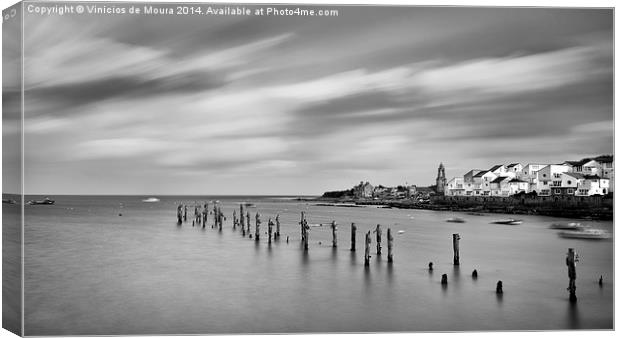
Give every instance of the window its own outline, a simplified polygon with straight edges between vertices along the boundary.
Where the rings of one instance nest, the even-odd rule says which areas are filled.
[[[542,174],[542,177],[545,178],[546,178],[546,174]]]
[[[553,181],[552,184],[554,187],[560,187],[562,182],[560,181]]]
[[[570,195],[574,194],[574,189],[567,189],[567,194],[572,194]]]
[[[571,185],[572,183],[571,179],[570,181],[569,179],[567,182],[568,185]]]
[[[555,173],[553,174],[554,178],[560,178],[561,176],[561,174],[557,173]]]
[[[561,189],[554,189],[554,193],[557,194],[561,194]]]
[[[543,181],[543,185],[548,185],[548,181]]]

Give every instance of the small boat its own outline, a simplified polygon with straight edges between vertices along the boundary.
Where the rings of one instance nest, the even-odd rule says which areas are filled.
[[[558,233],[559,236],[564,238],[581,239],[589,239],[596,240],[607,239],[611,238],[611,234],[609,232],[599,229],[586,228],[576,231],[562,231]]]
[[[570,222],[568,223],[554,223],[550,225],[551,230],[552,229],[569,230],[581,230],[585,227],[580,223],[576,222]]]
[[[406,232],[404,230],[400,230],[399,229],[398,234],[402,234]]]
[[[470,215],[477,216],[485,216],[485,214],[480,212],[469,212],[466,214]]]
[[[496,220],[491,222],[492,224],[496,224],[513,225],[518,225],[522,223],[522,220],[512,219],[512,218],[510,219],[504,219]]]
[[[28,205],[52,205],[56,202],[55,201],[50,199],[47,197],[43,200],[32,200],[27,202]]]
[[[2,203],[7,204],[16,204],[16,201],[11,199],[4,199],[3,198]]]
[[[467,222],[463,219],[458,217],[454,217],[447,219],[446,222],[459,223],[463,223]]]
[[[155,203],[160,201],[160,199],[153,197],[149,197],[151,198],[143,199],[142,202],[149,203]]]
[[[255,204],[251,203],[244,203],[245,207],[252,208],[256,207]]]

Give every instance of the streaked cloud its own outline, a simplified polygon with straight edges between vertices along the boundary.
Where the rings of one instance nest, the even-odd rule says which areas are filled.
[[[208,186],[210,193],[251,194],[307,194],[348,187],[363,179],[383,184],[432,184],[438,162],[446,164],[449,176],[461,174],[453,171],[505,161],[552,162],[612,151],[613,89],[612,16],[609,10],[341,7],[344,16],[337,18],[219,18],[206,21],[193,18],[118,17],[90,20],[78,16],[61,18],[27,16],[26,49],[26,159],[34,193],[203,193]],[[97,183],[77,173],[97,174]],[[176,182],[192,182],[188,185],[163,183],[173,177]]]

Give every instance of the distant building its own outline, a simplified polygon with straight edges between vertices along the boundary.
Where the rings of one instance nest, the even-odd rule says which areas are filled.
[[[436,180],[436,190],[438,194],[443,195],[445,191],[445,187],[447,182],[445,174],[445,170],[444,166],[441,162],[438,168],[438,172]]]
[[[372,185],[368,182],[365,182],[361,181],[360,184],[354,187],[354,196],[357,198],[372,198],[373,196],[374,189]]]

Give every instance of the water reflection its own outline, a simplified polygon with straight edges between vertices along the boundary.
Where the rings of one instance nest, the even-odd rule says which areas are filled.
[[[309,263],[309,252],[305,250],[304,251],[302,247],[302,264],[305,268]]]
[[[337,247],[332,247],[331,254],[331,260],[334,264],[337,260]]]
[[[503,303],[503,293],[497,293],[496,291],[496,299],[499,306],[501,307]]]
[[[351,266],[356,266],[357,264],[357,260],[356,253],[355,251],[351,251],[350,254],[350,260]]]
[[[393,281],[393,264],[388,264],[387,267],[387,280],[389,285],[392,285]]]
[[[570,302],[569,300],[567,308],[567,324],[570,329],[579,329],[580,327],[580,322],[579,317],[578,306],[576,302]]]

